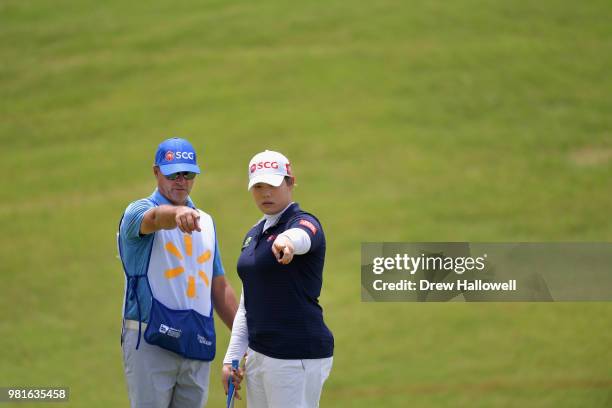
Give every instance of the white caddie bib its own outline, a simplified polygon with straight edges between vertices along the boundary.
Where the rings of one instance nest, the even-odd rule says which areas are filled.
[[[153,297],[170,309],[182,310],[191,309],[205,316],[211,316],[212,310],[211,289],[213,274],[213,262],[215,254],[215,232],[212,218],[205,212],[198,210],[200,214],[199,224],[202,232],[195,231],[191,234],[186,234],[177,229],[156,231],[155,235],[148,268],[147,276]]]

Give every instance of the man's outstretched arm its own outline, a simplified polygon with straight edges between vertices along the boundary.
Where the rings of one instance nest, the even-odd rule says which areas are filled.
[[[200,215],[198,211],[186,206],[182,206],[162,205],[148,210],[144,215],[140,228],[140,234],[145,235],[164,229],[167,230],[178,227],[183,233],[190,233],[194,231],[200,231],[199,222]]]

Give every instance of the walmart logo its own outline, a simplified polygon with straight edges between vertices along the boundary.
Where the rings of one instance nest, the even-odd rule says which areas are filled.
[[[166,279],[173,279],[179,277],[186,271],[183,265],[175,268],[169,269],[164,272]],[[187,278],[187,288],[186,293],[189,298],[194,298],[196,295],[195,276],[189,275]],[[167,242],[165,246],[166,250],[180,261],[184,260],[183,254],[179,250],[172,242]],[[192,256],[192,236],[187,234],[184,235],[185,256],[190,257]],[[197,263],[201,265],[210,260],[211,256],[210,250],[206,250],[203,254],[199,255],[197,259],[196,258]],[[204,271],[198,270],[197,276],[203,280],[207,287],[211,285],[208,278]]]

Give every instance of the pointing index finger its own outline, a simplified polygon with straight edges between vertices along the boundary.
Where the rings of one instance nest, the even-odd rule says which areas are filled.
[[[278,248],[277,249],[277,244],[278,243],[274,242],[271,248],[272,251],[276,259],[279,259],[280,257],[280,252]]]

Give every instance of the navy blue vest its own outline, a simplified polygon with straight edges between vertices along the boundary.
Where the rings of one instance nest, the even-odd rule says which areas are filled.
[[[247,233],[237,267],[238,273],[243,283],[244,298],[249,336],[249,347],[256,351],[273,358],[286,359],[303,359],[324,358],[333,356],[334,339],[332,334],[323,321],[323,311],[318,302],[322,285],[322,277],[325,255],[325,237],[319,221],[312,215],[301,210],[295,202],[282,215],[277,224],[262,233],[265,220],[261,221]],[[311,238],[311,250],[303,255],[296,255],[288,265],[279,264],[271,250],[272,243],[279,234],[290,228],[302,228]]]

